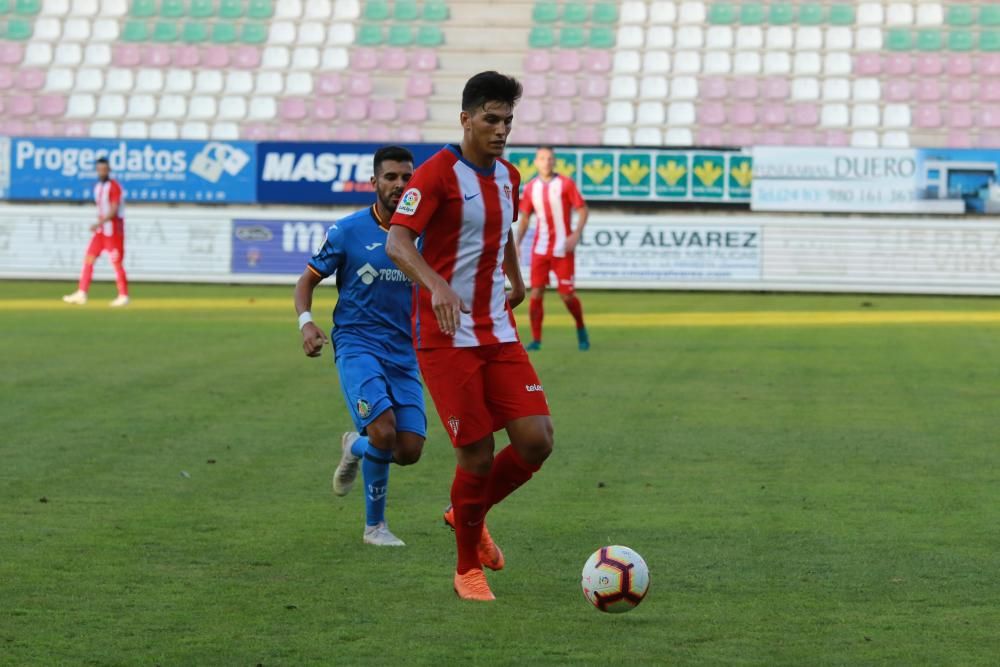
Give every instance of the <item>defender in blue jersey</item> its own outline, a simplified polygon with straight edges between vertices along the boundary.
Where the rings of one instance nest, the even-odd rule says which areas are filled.
[[[360,465],[366,488],[366,523],[364,543],[385,546],[404,546],[403,542],[390,532],[384,519],[390,462],[405,466],[416,462],[421,454],[426,432],[423,393],[411,337],[412,283],[385,254],[388,223],[413,172],[413,155],[403,147],[382,147],[374,155],[374,175],[371,180],[376,192],[376,204],[333,223],[321,249],[309,261],[295,288],[295,303],[306,356],[318,357],[328,340],[310,314],[314,288],[324,279],[335,274],[339,297],[333,315],[332,343],[342,391],[356,429],[343,435],[341,459],[332,479],[335,494],[346,495],[352,488]]]

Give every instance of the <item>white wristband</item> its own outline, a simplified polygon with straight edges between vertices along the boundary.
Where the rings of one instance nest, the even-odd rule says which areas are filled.
[[[299,327],[300,332],[307,323],[314,322],[310,311],[305,311],[299,315],[298,321]]]

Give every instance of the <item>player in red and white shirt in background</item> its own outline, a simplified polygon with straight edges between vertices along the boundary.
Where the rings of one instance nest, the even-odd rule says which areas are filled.
[[[503,556],[484,525],[487,511],[531,478],[553,450],[553,428],[544,391],[518,337],[512,311],[526,296],[511,228],[518,215],[519,174],[514,166],[501,158],[513,119],[513,110],[522,90],[516,79],[491,71],[472,76],[463,89],[461,120],[464,134],[460,145],[447,145],[416,170],[392,218],[386,250],[391,259],[416,283],[414,303],[414,343],[423,378],[456,451],[457,465],[445,519],[455,530],[458,558],[453,587],[462,599],[494,600],[482,567],[498,570],[504,566]],[[494,457],[494,432],[504,429],[512,443]],[[505,275],[513,289],[505,294]]]
[[[64,302],[83,305],[87,303],[88,293],[93,276],[95,261],[102,252],[107,252],[115,272],[118,296],[109,304],[113,307],[121,307],[129,304],[127,277],[123,266],[124,250],[123,190],[118,182],[110,178],[110,166],[106,158],[99,158],[96,163],[98,182],[94,187],[95,202],[97,206],[98,217],[96,222],[90,226],[93,236],[87,249],[77,291],[63,297]]]
[[[581,303],[575,292],[575,249],[579,242],[588,217],[588,209],[574,181],[554,172],[555,156],[552,148],[542,147],[536,152],[535,163],[538,173],[525,187],[520,204],[521,219],[517,228],[516,242],[518,248],[528,228],[532,212],[537,218],[536,231],[531,254],[531,290],[529,312],[533,340],[527,347],[528,351],[541,349],[544,292],[549,283],[550,273],[554,273],[557,280],[557,289],[565,305],[575,320],[579,350],[588,350],[590,346],[589,337],[584,323]],[[570,224],[573,211],[577,211],[577,222],[575,228]]]

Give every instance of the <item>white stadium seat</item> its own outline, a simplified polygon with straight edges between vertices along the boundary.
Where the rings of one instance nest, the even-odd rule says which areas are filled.
[[[850,54],[839,52],[834,52],[825,54],[823,69],[824,74],[828,76],[840,76],[849,75],[853,70],[852,60]]]
[[[290,63],[289,52],[287,48],[275,46],[271,46],[264,49],[261,59],[261,69],[277,69],[284,70],[288,68]]]
[[[645,39],[645,31],[642,27],[634,26],[622,26],[618,28],[617,37],[617,47],[620,49],[637,49],[643,46]]]
[[[849,80],[845,78],[828,78],[823,81],[823,91],[822,96],[825,101],[847,101],[850,99],[851,87]]]
[[[276,95],[282,93],[284,88],[284,79],[281,73],[275,72],[262,72],[257,75],[256,85],[254,91],[258,95]]]
[[[853,81],[853,98],[855,101],[872,102],[877,102],[881,96],[881,89],[879,80],[872,78],[858,78]]]
[[[157,121],[149,125],[149,137],[155,139],[177,139],[179,135],[177,127],[175,123],[168,121]]]
[[[182,124],[180,128],[180,136],[182,139],[197,140],[206,140],[210,138],[209,129],[207,123],[194,121],[190,121]]]
[[[824,104],[821,110],[820,124],[824,127],[838,128],[847,126],[849,122],[849,109],[847,105],[838,103],[834,104]]]
[[[676,44],[678,49],[697,49],[704,47],[704,33],[702,28],[694,26],[682,26],[677,30],[676,37]]]
[[[674,47],[674,31],[672,27],[668,26],[653,26],[647,32],[646,43],[647,49],[668,49]]]
[[[659,146],[663,144],[662,132],[659,128],[651,127],[640,127],[635,132],[633,141],[636,146]]]
[[[25,50],[22,65],[30,67],[47,67],[52,61],[52,48],[50,44],[37,42],[33,42],[28,44]]]
[[[702,25],[706,23],[706,8],[704,2],[696,1],[685,1],[680,4],[678,15],[678,22],[681,23]]]
[[[221,99],[219,105],[219,119],[232,121],[241,120],[247,115],[247,106],[245,98],[238,96],[228,96]]]
[[[900,128],[909,128],[912,122],[911,113],[909,106],[904,104],[887,104],[884,109],[883,123],[885,127]]]
[[[236,123],[226,122],[216,122],[211,125],[210,132],[210,139],[217,140],[230,141],[239,139],[239,128]]]
[[[181,119],[187,116],[187,97],[179,95],[165,95],[160,98],[156,116],[161,119]]]
[[[655,1],[651,3],[649,14],[650,22],[654,24],[667,23],[675,23],[677,19],[677,7],[675,2],[669,1]]]
[[[664,144],[670,146],[679,146],[688,147],[694,144],[693,137],[691,130],[687,128],[669,128],[666,133],[664,139]]]
[[[355,39],[355,33],[354,28],[351,24],[341,23],[335,23],[329,26],[327,37],[327,44],[339,46],[349,46],[353,44]]]
[[[856,39],[857,49],[864,51],[881,50],[883,43],[883,34],[881,29],[877,28],[860,28],[856,34]]]
[[[791,59],[788,53],[784,52],[769,52],[764,55],[763,70],[765,74],[787,74],[791,72]]]
[[[80,44],[76,43],[61,43],[56,46],[53,59],[53,64],[57,66],[66,66],[75,67],[80,65],[83,59],[83,51]]]
[[[820,99],[820,87],[818,79],[807,77],[793,79],[791,89],[791,99],[799,101],[808,101]]]
[[[274,3],[274,19],[288,19],[292,20],[299,19],[302,15],[303,9],[301,0],[280,0]]]
[[[91,32],[91,22],[87,19],[74,18],[67,19],[63,26],[63,39],[69,41],[74,41],[83,42],[89,39]]]
[[[87,118],[92,117],[96,109],[96,105],[94,96],[89,94],[73,94],[68,98],[66,116],[68,118]]]
[[[698,94],[698,82],[697,78],[689,76],[680,76],[674,78],[671,85],[671,99],[680,100],[697,98]]]
[[[89,135],[94,138],[114,138],[118,136],[118,127],[116,123],[112,121],[96,121],[90,124]]]
[[[754,49],[762,48],[764,43],[764,34],[761,28],[756,26],[740,26],[736,32],[736,44],[737,48]]]
[[[349,63],[349,59],[347,49],[342,47],[329,47],[324,49],[322,55],[321,68],[325,70],[340,70],[347,69]]]
[[[614,56],[613,65],[613,71],[617,73],[637,73],[640,69],[640,55],[638,51],[617,51]]]
[[[856,131],[851,134],[851,146],[857,148],[877,148],[879,145],[879,139],[877,131],[865,130],[863,131]]]
[[[693,103],[689,102],[673,102],[669,104],[667,121],[670,126],[684,126],[694,124],[695,120],[695,107]]]
[[[320,22],[307,22],[300,24],[297,39],[295,43],[300,46],[321,45],[325,42],[327,36],[325,27]]]
[[[294,49],[292,55],[291,68],[298,70],[304,69],[309,70],[317,69],[320,64],[320,52],[318,48],[306,47],[299,47]]]
[[[819,53],[815,52],[796,52],[793,62],[793,72],[798,75],[816,75],[821,73],[822,69],[822,62]]]
[[[922,3],[917,6],[916,15],[916,21],[919,26],[937,26],[942,24],[944,20],[944,15],[942,5],[936,2]]]
[[[608,127],[604,129],[603,144],[610,145],[627,145],[631,144],[631,133],[628,128],[620,127]]]
[[[908,133],[903,131],[891,131],[883,133],[881,146],[888,148],[910,148],[910,138]]]
[[[616,101],[608,104],[606,112],[606,120],[607,124],[627,125],[633,124],[635,119],[634,107],[631,102]]]
[[[149,135],[149,130],[147,124],[141,121],[126,121],[121,124],[119,132],[121,137],[125,138],[140,139],[146,139]]]
[[[771,50],[790,50],[793,46],[793,39],[794,35],[792,29],[786,26],[772,26],[767,29],[765,40],[767,48]]]
[[[224,80],[223,73],[218,70],[203,70],[198,72],[195,78],[194,88],[194,92],[201,94],[215,94],[220,93],[223,89]]]
[[[634,23],[644,23],[646,20],[646,3],[632,0],[621,3],[620,14],[620,22],[625,24]]]
[[[852,107],[851,119],[851,123],[854,127],[863,128],[878,127],[880,122],[880,109],[878,105],[874,104],[859,104]]]
[[[131,70],[121,76],[116,76],[116,69],[109,70],[106,78],[103,70],[94,68],[82,68],[77,71],[75,91],[80,92],[98,92],[103,90],[109,92],[130,92],[132,87],[132,75]]]
[[[305,72],[293,72],[286,77],[285,88],[285,94],[295,96],[303,96],[310,95],[313,91],[313,77],[311,73]]]
[[[346,20],[354,20],[360,17],[360,0],[335,0],[334,5],[334,18]]]
[[[639,125],[662,125],[665,119],[665,112],[663,103],[656,101],[646,101],[639,104],[636,115],[636,123]]]
[[[188,93],[192,91],[194,86],[194,78],[193,73],[189,70],[175,69],[171,69],[167,72],[164,86],[164,90],[169,93]]]
[[[141,119],[155,117],[157,110],[157,102],[154,96],[146,94],[137,94],[129,97],[127,114],[130,119]]]
[[[275,98],[267,96],[256,96],[251,98],[248,113],[248,118],[252,120],[272,120],[276,115],[277,111]]]
[[[643,60],[642,71],[648,73],[666,73],[670,72],[671,66],[671,58],[669,52],[665,51],[646,51],[643,56]]]
[[[882,2],[861,2],[857,7],[856,18],[857,25],[882,25],[885,19]]]
[[[218,110],[216,101],[214,97],[207,95],[196,95],[191,98],[188,107],[188,118],[198,120],[207,120],[215,118],[218,114]]]
[[[689,74],[699,73],[701,70],[701,58],[699,53],[695,51],[682,51],[676,53],[674,63],[674,70],[676,73]]]
[[[725,26],[713,26],[708,29],[706,33],[706,45],[708,49],[727,49],[732,48],[734,41],[734,37],[732,28]]]
[[[737,52],[734,58],[734,72],[738,74],[759,74],[762,69],[762,62],[760,53],[753,51],[747,52]]]
[[[731,72],[732,68],[732,61],[729,52],[708,52],[705,57],[703,71],[710,74],[727,74]]]
[[[107,66],[111,61],[111,50],[109,44],[92,44],[86,46],[84,53],[84,64],[88,66],[100,67]]]
[[[54,92],[67,92],[73,89],[74,79],[74,70],[67,68],[50,68],[47,73],[45,88],[49,91]]]
[[[331,17],[333,10],[331,0],[306,0],[303,14],[304,18],[308,19],[326,21]]]
[[[911,25],[914,21],[914,9],[911,3],[894,2],[889,4],[886,13],[886,23],[891,26],[906,26]]]
[[[226,73],[226,78],[224,88],[225,93],[231,95],[245,95],[250,93],[253,89],[253,76],[250,72],[242,71],[230,71]]]
[[[640,84],[639,97],[642,99],[664,99],[668,97],[669,87],[667,78],[662,76],[644,76],[641,80]]]
[[[140,93],[157,93],[162,91],[164,87],[165,81],[164,70],[155,68],[145,68],[137,71],[135,90]]]

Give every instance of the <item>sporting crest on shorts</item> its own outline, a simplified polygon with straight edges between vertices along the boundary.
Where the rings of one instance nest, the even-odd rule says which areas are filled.
[[[457,437],[460,425],[460,421],[457,417],[451,416],[447,421],[449,427],[455,437]]]
[[[371,408],[369,403],[363,399],[358,399],[357,404],[357,409],[359,416],[363,419],[368,417],[370,413]]]

